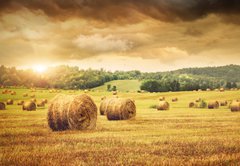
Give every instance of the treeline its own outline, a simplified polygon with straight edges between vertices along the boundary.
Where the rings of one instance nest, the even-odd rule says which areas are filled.
[[[2,65],[0,68],[0,86],[14,86],[33,87],[50,88],[73,89],[90,89],[95,87],[100,86],[107,82],[114,80],[126,80],[137,79],[143,81],[141,89],[154,92],[165,91],[180,91],[201,89],[205,89],[209,88],[213,89],[223,87],[232,88],[236,87],[240,80],[240,66],[235,65],[231,65],[222,67],[206,68],[194,68],[184,69],[168,72],[157,72],[147,73],[134,70],[126,72],[122,71],[118,71],[112,72],[101,69],[102,70],[94,70],[90,69],[86,70],[81,70],[77,67],[61,66],[50,68],[43,74],[39,74],[31,70],[18,70],[14,67],[6,67]]]

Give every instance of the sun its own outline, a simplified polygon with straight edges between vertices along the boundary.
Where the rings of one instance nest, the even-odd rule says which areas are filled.
[[[33,70],[36,72],[40,73],[44,73],[47,69],[47,67],[43,65],[35,65],[34,67],[33,65]]]

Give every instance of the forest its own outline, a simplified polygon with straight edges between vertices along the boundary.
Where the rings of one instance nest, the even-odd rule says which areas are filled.
[[[213,89],[223,87],[230,89],[239,87],[240,79],[240,66],[236,65],[232,65],[217,67],[189,68],[166,72],[154,72],[150,73],[137,71],[138,70],[128,71],[117,71],[113,72],[104,70],[105,69],[97,70],[90,69],[84,70],[78,68],[80,67],[61,66],[53,67],[49,68],[46,72],[41,74],[37,73],[30,69],[26,70],[21,70],[14,67],[7,67],[1,64],[0,69],[0,85],[6,87],[12,86],[19,87],[29,87],[50,88],[73,89],[89,89],[100,86],[110,81],[115,80],[141,80],[142,84],[139,90],[145,90],[151,92],[181,91],[185,91],[201,89],[205,90],[205,89],[209,88]]]

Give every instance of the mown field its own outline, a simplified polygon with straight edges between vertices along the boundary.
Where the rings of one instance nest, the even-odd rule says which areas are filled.
[[[0,101],[4,101],[9,98],[13,98],[15,102],[14,106],[7,106],[7,110],[0,112],[0,165],[89,165],[236,165],[240,165],[240,112],[231,112],[227,106],[214,110],[192,108],[188,108],[188,103],[200,97],[207,101],[214,100],[231,100],[240,98],[240,91],[212,92],[189,92],[147,93],[119,93],[119,97],[127,97],[135,100],[137,108],[137,115],[135,119],[124,121],[108,121],[105,116],[98,116],[97,127],[94,131],[74,131],[52,132],[47,125],[47,107],[32,112],[22,111],[20,106],[16,105],[16,101],[22,99],[27,100],[31,97],[23,98],[22,94],[30,91],[29,89],[13,89],[17,92],[17,96],[5,95],[0,94]],[[171,107],[169,111],[158,111],[149,107],[157,103],[160,96],[165,96],[170,103]],[[111,96],[110,92],[98,92],[87,92],[99,107],[101,96]],[[50,93],[46,90],[41,91],[37,90],[35,93],[38,100],[45,98],[50,99],[58,93]],[[179,101],[175,103],[170,102],[173,97],[178,97]],[[68,90],[60,92],[70,94]],[[83,93],[81,90],[74,93],[79,94]]]

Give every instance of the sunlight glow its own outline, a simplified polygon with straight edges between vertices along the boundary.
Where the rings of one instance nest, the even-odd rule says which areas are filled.
[[[47,69],[47,67],[43,65],[35,65],[32,67],[35,72],[42,73],[46,71]]]

